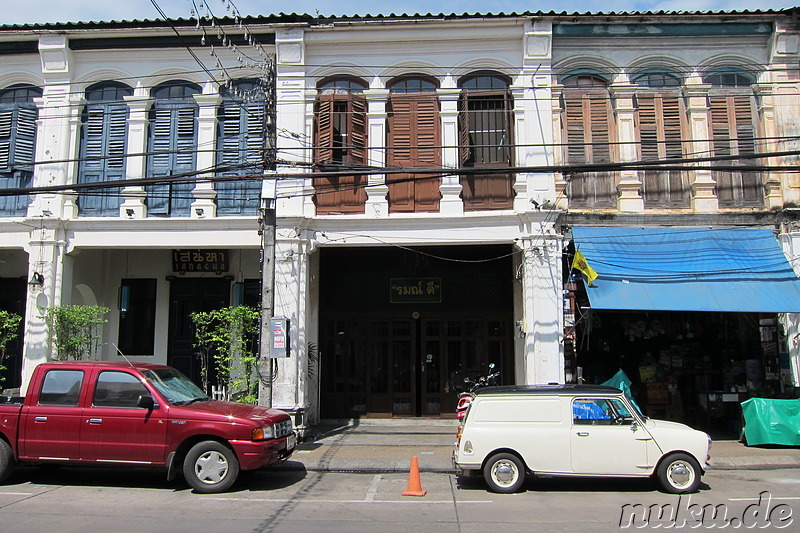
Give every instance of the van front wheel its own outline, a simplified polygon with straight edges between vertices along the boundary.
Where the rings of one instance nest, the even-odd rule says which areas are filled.
[[[483,472],[485,480],[491,491],[499,493],[512,493],[518,491],[522,486],[525,480],[525,469],[521,460],[515,455],[508,453],[498,453],[491,457],[484,466]]]
[[[661,487],[665,492],[674,494],[689,493],[695,492],[699,487],[701,480],[701,471],[699,466],[694,459],[686,454],[680,453],[674,453],[666,458],[660,463],[656,472],[657,479]]]

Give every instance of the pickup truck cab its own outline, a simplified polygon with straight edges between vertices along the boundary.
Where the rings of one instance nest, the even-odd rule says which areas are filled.
[[[502,493],[516,492],[522,485],[527,473],[554,476],[629,477],[654,477],[664,491],[671,493],[693,492],[697,490],[710,458],[711,439],[707,434],[678,423],[646,418],[619,389],[605,386],[559,385],[528,386],[522,385],[484,388],[476,391],[460,430],[453,456],[454,465],[462,472],[481,472],[491,490]]]
[[[180,470],[193,490],[202,493],[224,492],[233,485],[240,471],[266,468],[288,458],[297,446],[290,416],[282,411],[258,406],[212,400],[180,372],[168,366],[140,363],[66,361],[44,363],[35,368],[26,397],[0,403],[0,482],[7,478],[16,464],[54,464],[75,465],[150,466],[164,468],[170,481]]]

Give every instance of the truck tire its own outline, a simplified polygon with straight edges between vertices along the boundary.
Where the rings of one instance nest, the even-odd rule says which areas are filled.
[[[699,487],[701,480],[701,469],[695,460],[687,454],[681,453],[674,453],[663,459],[656,471],[656,476],[659,484],[665,492],[674,494],[691,493],[695,492]]]
[[[12,450],[9,444],[0,437],[0,484],[10,476],[14,469],[15,463]]]
[[[233,450],[218,441],[203,441],[194,445],[186,455],[183,465],[183,473],[187,483],[198,493],[219,493],[227,490],[234,484],[239,473],[239,462]]]
[[[522,486],[525,480],[526,471],[522,462],[516,455],[508,453],[498,453],[491,457],[485,465],[483,470],[484,478],[491,491],[499,493],[512,493],[518,491]]]

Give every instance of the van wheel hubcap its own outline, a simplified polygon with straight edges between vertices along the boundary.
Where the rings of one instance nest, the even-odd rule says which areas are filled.
[[[513,484],[519,474],[514,464],[508,461],[500,461],[494,465],[492,472],[493,473],[493,477],[499,485],[506,486]]]
[[[678,488],[684,487],[690,485],[693,479],[693,472],[690,466],[683,461],[679,461],[671,464],[668,469],[668,478],[672,485]]]

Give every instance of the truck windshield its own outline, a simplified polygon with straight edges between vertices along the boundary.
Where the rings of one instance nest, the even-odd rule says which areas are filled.
[[[162,368],[164,369],[148,370],[142,372],[148,381],[163,395],[166,400],[172,404],[185,404],[200,401],[205,401],[210,398],[198,387],[185,376],[177,370],[170,368]]]

